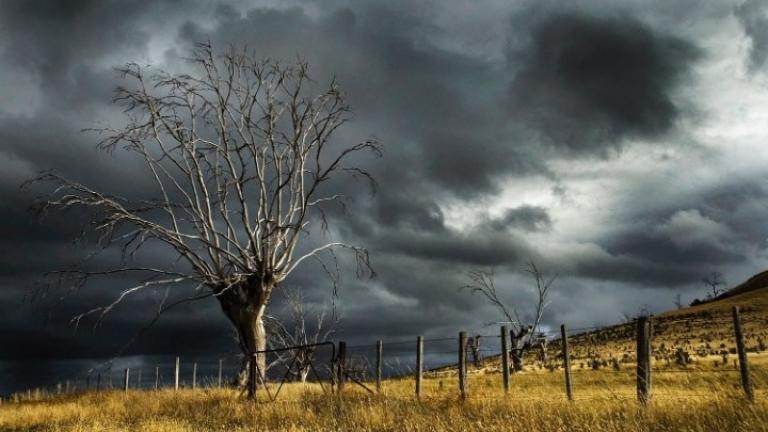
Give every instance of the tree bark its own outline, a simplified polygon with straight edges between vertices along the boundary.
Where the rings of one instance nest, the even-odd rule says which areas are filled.
[[[526,341],[525,337],[530,331],[528,327],[524,327],[517,333],[510,329],[510,336],[511,348],[510,352],[514,372],[518,372],[523,370],[523,358],[526,347]]]
[[[513,367],[513,371],[518,372],[523,371],[523,350],[516,348],[512,348],[511,352],[511,356]]]
[[[233,325],[238,335],[239,343],[243,357],[236,385],[243,386],[249,384],[251,360],[255,358],[256,362],[256,371],[260,375],[256,377],[256,383],[263,383],[266,379],[266,355],[262,353],[253,355],[253,353],[265,350],[267,345],[267,336],[264,324],[264,317],[270,293],[275,285],[271,283],[249,283],[232,287],[224,291],[217,297],[225,314]],[[249,397],[254,390],[249,386]]]
[[[297,354],[296,363],[296,367],[294,379],[298,382],[305,383],[307,380],[310,371],[314,353],[307,350],[302,350]]]

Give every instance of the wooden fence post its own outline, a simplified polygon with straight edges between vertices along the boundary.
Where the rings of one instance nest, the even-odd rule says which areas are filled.
[[[563,364],[565,376],[565,380],[566,394],[569,401],[573,401],[573,393],[571,371],[570,359],[567,336],[566,328],[563,323],[561,326],[561,335],[563,358]]]
[[[126,368],[124,372],[124,390],[126,393],[129,389],[129,382],[130,368]]]
[[[174,388],[175,390],[179,390],[180,367],[180,356],[179,358],[177,355],[175,364],[174,383]]]
[[[338,385],[338,389],[340,393],[343,390],[346,379],[346,341],[340,341],[338,345],[338,362],[337,367]]]
[[[141,368],[140,370],[139,368],[137,372],[136,387],[137,389],[141,390],[142,372]]]
[[[159,366],[156,366],[155,371],[155,387],[154,385],[155,390],[158,390],[159,388],[159,379],[160,377],[159,368],[160,370]]]
[[[462,400],[466,398],[466,375],[467,371],[466,366],[466,333],[462,331],[459,333],[458,360],[458,367],[459,389]]]
[[[218,388],[220,388],[222,387],[223,375],[223,359],[219,359],[218,370]]]
[[[417,398],[420,399],[422,391],[423,365],[423,336],[417,336],[416,359],[416,386],[415,390]]]
[[[740,311],[738,306],[734,306],[732,310],[735,335],[739,362],[739,367],[742,385],[745,393],[748,400],[753,401],[754,399],[754,394],[750,377],[748,363],[740,319]]]
[[[642,404],[646,404],[650,400],[651,386],[651,350],[650,319],[646,316],[639,316],[637,322],[637,346],[636,350],[637,362],[636,374],[637,384],[637,393],[638,399]]]
[[[500,330],[501,344],[501,362],[502,370],[503,386],[505,394],[509,394],[510,380],[509,357],[509,349],[508,344],[507,331],[508,331],[506,326],[501,326]]]
[[[381,393],[382,387],[382,379],[383,357],[383,344],[382,340],[378,340],[376,344],[376,384],[377,392]]]
[[[97,375],[96,390],[99,391],[101,390],[101,372],[98,372]]]
[[[192,380],[192,389],[196,389],[197,379],[196,381],[197,375],[197,363],[195,362],[193,363]]]
[[[260,379],[256,376],[259,375],[257,364],[258,359],[256,354],[250,354],[249,364],[248,397],[251,398],[255,398],[256,394],[257,380]]]

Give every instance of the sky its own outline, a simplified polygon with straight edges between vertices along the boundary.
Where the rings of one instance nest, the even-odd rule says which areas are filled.
[[[608,325],[645,310],[656,312],[673,308],[677,294],[686,303],[705,294],[702,277],[719,270],[730,287],[766,268],[768,200],[768,4],[765,0],[551,1],[448,0],[434,1],[108,1],[8,0],[0,3],[0,347],[0,393],[52,382],[67,374],[77,374],[116,355],[150,319],[161,295],[149,292],[124,302],[100,327],[67,325],[72,316],[108,302],[133,281],[124,277],[103,280],[82,290],[38,290],[46,273],[84,262],[106,269],[117,262],[117,252],[108,250],[91,257],[95,245],[74,241],[83,228],[83,213],[55,213],[41,220],[28,211],[43,189],[21,185],[45,169],[112,192],[130,194],[150,187],[144,172],[119,152],[107,153],[96,150],[97,137],[82,129],[125,124],[125,115],[112,102],[113,90],[123,82],[114,68],[131,62],[176,72],[190,71],[186,58],[194,44],[210,40],[214,47],[249,46],[261,57],[287,62],[305,58],[317,83],[339,80],[355,116],[335,138],[352,143],[374,135],[384,146],[384,158],[358,161],[378,179],[376,195],[357,184],[342,185],[354,203],[344,212],[332,212],[329,238],[367,247],[377,278],[356,279],[350,257],[340,256],[343,276],[336,299],[342,318],[337,337],[359,344],[416,337],[453,337],[458,331],[497,332],[486,324],[503,319],[482,297],[461,289],[470,270],[493,268],[503,300],[529,315],[536,294],[525,262],[533,259],[548,275],[557,275],[543,323],[545,328]],[[174,355],[204,358],[234,351],[233,333],[215,301],[174,309],[127,348],[125,363],[144,365],[166,362]],[[284,284],[302,290],[310,307],[321,308],[331,299],[332,283],[311,265],[300,267]],[[168,259],[160,249],[143,259]],[[282,313],[278,295],[272,305],[275,315]]]

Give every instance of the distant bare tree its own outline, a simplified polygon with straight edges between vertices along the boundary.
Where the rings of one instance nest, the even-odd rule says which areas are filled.
[[[510,327],[511,349],[511,354],[515,370],[521,370],[523,354],[526,350],[536,346],[537,333],[545,308],[549,305],[548,296],[551,287],[557,276],[546,277],[539,269],[531,259],[527,264],[526,272],[534,277],[537,299],[533,309],[532,318],[528,323],[522,321],[518,308],[519,301],[515,301],[509,306],[500,296],[495,283],[495,276],[492,268],[488,271],[480,270],[473,270],[468,273],[469,283],[461,289],[468,289],[472,293],[480,293],[501,312]]]
[[[640,317],[645,317],[652,316],[648,305],[644,305],[640,307],[634,314],[626,312],[622,312],[622,323],[630,323],[636,321]],[[593,327],[598,328],[604,325],[600,323],[593,323]]]
[[[144,281],[119,293],[113,301],[76,317],[74,323],[93,313],[99,321],[129,295],[158,286],[194,288],[184,302],[214,297],[238,333],[241,350],[247,360],[249,354],[266,348],[268,336],[263,323],[272,292],[302,263],[316,258],[335,283],[339,271],[321,260],[321,255],[335,261],[334,249],[344,248],[354,252],[359,272],[371,271],[366,249],[346,243],[328,242],[304,251],[299,247],[313,226],[326,227],[324,205],[343,203],[344,196],[328,188],[329,181],[340,174],[363,178],[375,186],[369,173],[350,162],[351,157],[366,151],[381,156],[379,144],[373,139],[350,145],[339,145],[332,138],[337,130],[350,120],[350,110],[336,82],[316,93],[305,62],[287,65],[258,60],[249,51],[232,48],[218,56],[210,44],[199,45],[191,59],[197,75],[158,72],[147,76],[144,68],[132,63],[119,71],[133,82],[131,87],[118,87],[115,101],[125,110],[127,122],[123,128],[98,130],[106,136],[99,147],[110,152],[120,148],[144,162],[145,173],[156,188],[151,198],[138,200],[112,195],[48,171],[35,180],[54,183],[53,192],[35,208],[42,213],[50,209],[86,208],[95,216],[92,227],[104,247],[117,246],[128,262],[148,244],[160,244],[178,257],[173,265],[139,266],[129,264],[109,270],[92,272],[77,270],[65,272],[66,279],[80,285],[97,276],[130,274]],[[180,302],[159,305],[158,315]],[[261,354],[256,363],[263,372],[267,362]],[[245,381],[247,366],[244,362],[240,381]]]
[[[725,292],[724,288],[725,284],[722,273],[718,271],[713,271],[703,278],[702,283],[709,289],[707,296],[708,298],[713,299]]]
[[[305,307],[304,295],[301,290],[284,288],[281,292],[283,298],[289,309],[289,315],[285,320],[272,316],[265,316],[265,326],[271,336],[267,345],[271,348],[282,348],[315,344],[329,341],[336,332],[340,321],[340,317],[337,312],[335,300],[331,302],[329,313],[327,305],[319,309]],[[307,348],[288,351],[281,355],[271,364],[294,362],[289,374],[297,381],[306,382],[315,358],[316,347]]]
[[[674,303],[676,308],[678,309],[682,309],[684,307],[684,303],[683,305],[681,294],[677,293],[679,294],[676,294]]]

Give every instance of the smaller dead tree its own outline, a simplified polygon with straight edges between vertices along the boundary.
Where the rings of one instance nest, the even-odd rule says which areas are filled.
[[[708,288],[707,299],[713,299],[717,297],[725,292],[724,288],[725,284],[722,273],[718,271],[714,271],[702,279],[702,283]]]
[[[298,289],[285,289],[282,292],[289,316],[283,320],[273,316],[268,316],[265,321],[265,325],[272,336],[269,343],[270,349],[274,349],[322,343],[330,340],[337,330],[340,318],[337,312],[335,301],[331,302],[330,313],[326,305],[319,309],[312,308],[306,309],[303,292]],[[267,367],[272,367],[282,364],[290,365],[295,355],[295,360],[288,374],[295,381],[305,383],[308,377],[315,359],[316,347],[307,347],[300,349],[287,351],[278,355]],[[311,321],[314,316],[314,322]]]
[[[682,301],[682,298],[680,293],[676,294],[674,303],[677,310],[682,309],[683,309],[684,305]]]
[[[521,371],[523,367],[523,356],[526,351],[536,346],[535,337],[541,321],[544,311],[548,304],[548,294],[557,276],[546,277],[532,260],[529,260],[525,271],[534,277],[536,293],[536,304],[532,309],[532,313],[526,315],[527,323],[523,321],[518,309],[519,301],[514,301],[510,304],[502,300],[495,284],[495,276],[492,268],[488,271],[480,270],[473,270],[468,273],[469,283],[461,289],[468,289],[472,293],[480,293],[501,312],[510,328],[510,353],[514,370]]]
[[[467,346],[469,349],[472,356],[473,362],[475,367],[477,368],[481,367],[482,359],[480,352],[481,339],[481,335],[477,335],[474,337],[470,337],[467,341]]]

